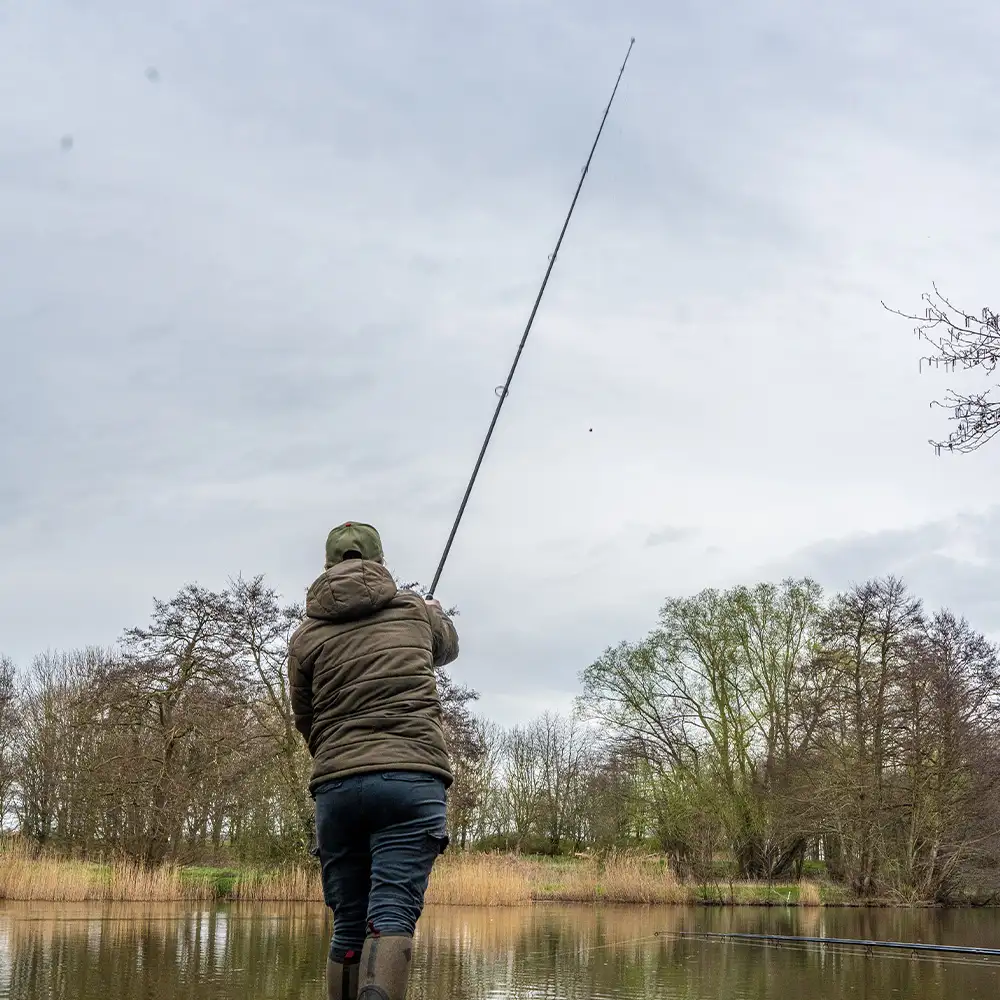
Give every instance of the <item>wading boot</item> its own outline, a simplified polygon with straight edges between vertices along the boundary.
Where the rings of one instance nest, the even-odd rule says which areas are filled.
[[[367,937],[362,953],[358,983],[357,1000],[405,1000],[412,952],[413,938],[391,935],[375,935]]]
[[[326,968],[327,984],[327,1000],[357,1000],[360,962],[360,956],[356,953],[349,953],[343,962],[338,962],[328,959]]]

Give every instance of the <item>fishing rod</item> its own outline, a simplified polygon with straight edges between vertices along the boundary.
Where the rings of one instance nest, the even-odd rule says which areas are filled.
[[[507,378],[499,394],[499,399],[460,506],[429,589],[427,596],[432,597],[435,592],[477,477],[499,416],[542,298],[599,141],[635,40],[633,36],[599,127],[553,252],[548,259],[548,265]]]
[[[675,933],[680,937],[721,939],[726,940],[742,940],[799,944],[806,943],[862,947],[871,950],[876,948],[902,950],[917,952],[922,951],[967,954],[994,957],[1000,957],[1000,949],[915,942],[880,941],[876,940],[772,934],[706,932],[688,932],[680,931]]]

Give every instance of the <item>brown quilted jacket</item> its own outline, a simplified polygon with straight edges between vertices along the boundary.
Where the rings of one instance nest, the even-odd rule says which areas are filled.
[[[444,733],[434,668],[451,662],[458,656],[458,637],[451,619],[410,590],[398,590],[389,572],[379,562],[351,559],[331,567],[312,583],[306,596],[306,618],[290,639],[287,666],[295,724],[305,739],[314,762],[310,783],[312,792],[325,781],[356,774],[386,770],[412,770],[436,774],[449,786],[453,779]]]

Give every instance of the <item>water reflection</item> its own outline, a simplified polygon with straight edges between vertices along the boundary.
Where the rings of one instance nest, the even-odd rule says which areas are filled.
[[[421,923],[410,997],[474,1000],[607,1000],[632,997],[732,1000],[780,996],[881,998],[897,995],[929,1000],[1000,997],[1000,965],[948,957],[846,953],[829,947],[801,949],[679,938],[678,931],[735,931],[873,938],[996,946],[998,921],[992,911],[951,911],[629,908],[550,907],[507,909],[436,908],[428,911]],[[211,908],[176,905],[42,905],[0,904],[0,997],[21,1000],[120,1000],[315,998],[325,995],[322,973],[330,925],[322,906],[251,905]]]
[[[197,998],[318,996],[329,926],[323,907],[187,909],[183,905],[29,906],[10,904],[0,911],[0,934],[6,933],[6,975],[0,972],[0,998],[77,998],[81,1000]]]

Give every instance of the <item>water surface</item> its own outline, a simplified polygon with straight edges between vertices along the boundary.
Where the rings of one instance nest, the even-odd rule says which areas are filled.
[[[1000,913],[984,910],[738,909],[541,907],[509,909],[429,908],[421,922],[410,993],[411,1000],[482,1000],[662,998],[666,1000],[760,1000],[764,998],[912,998],[918,1000],[1000,998],[1000,963],[978,959],[837,951],[831,947],[787,948],[678,938],[678,931],[741,931],[870,938],[1000,947]],[[203,1000],[325,997],[323,973],[330,923],[322,906],[249,904],[214,907],[179,905],[0,904],[0,997],[4,1000]]]

